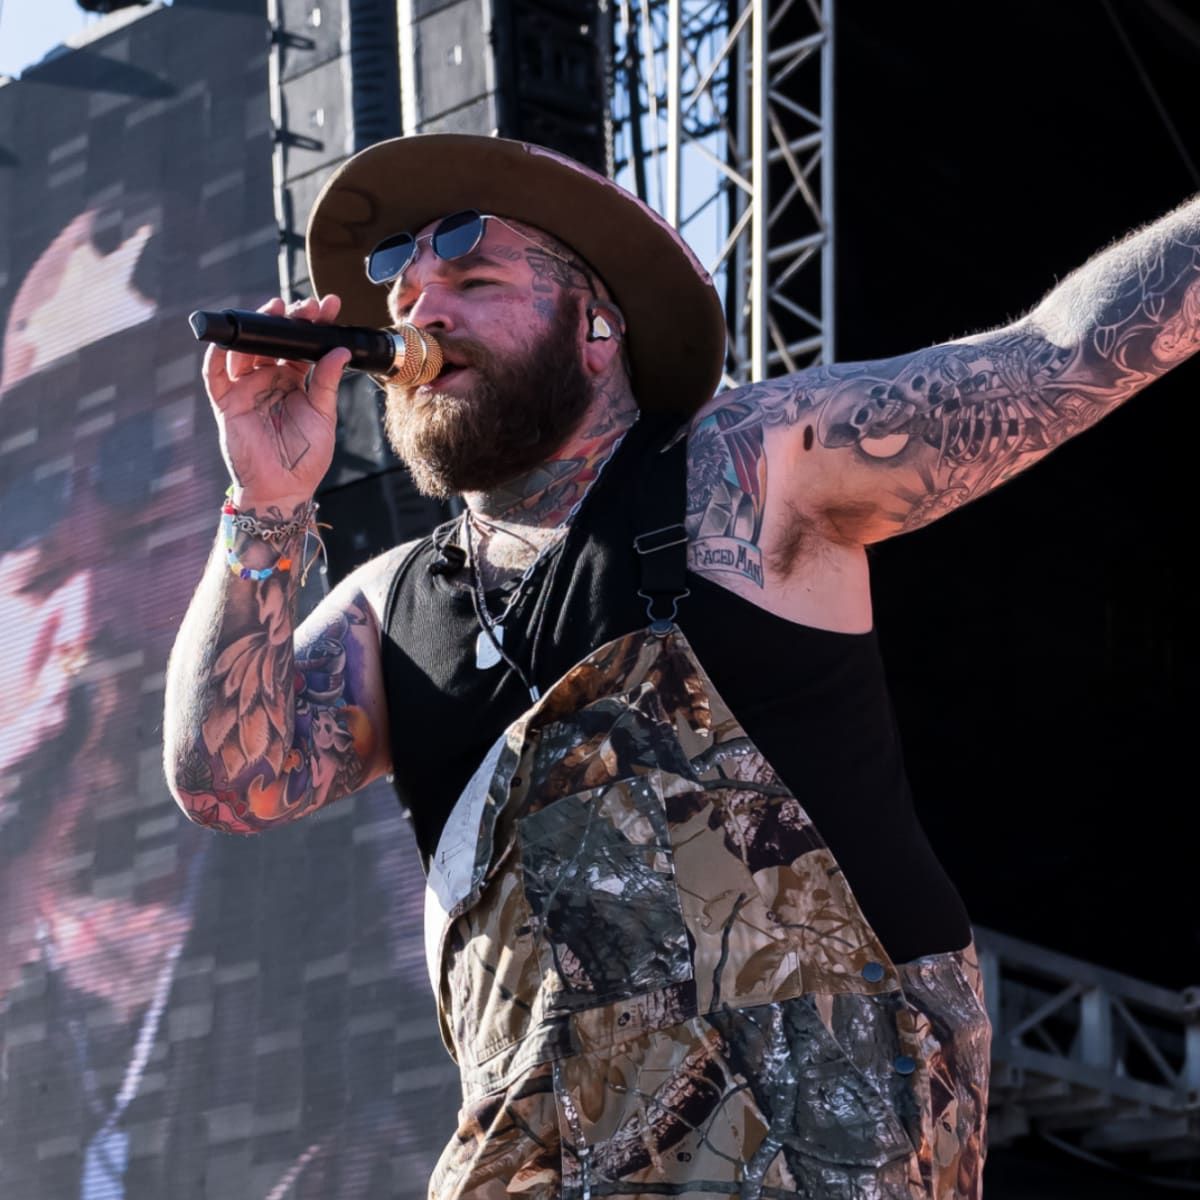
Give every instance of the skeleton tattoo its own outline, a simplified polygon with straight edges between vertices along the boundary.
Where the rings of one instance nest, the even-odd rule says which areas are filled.
[[[1065,281],[1029,316],[999,331],[877,362],[834,365],[739,389],[700,416],[690,432],[688,517],[692,569],[728,572],[763,587],[762,533],[767,471],[766,443],[772,426],[802,426],[799,444],[805,453],[821,450],[845,453],[834,475],[845,482],[845,497],[824,496],[822,509],[803,516],[837,539],[864,543],[921,527],[1003,483],[1100,418],[1200,347],[1200,215],[1194,203],[1093,261]],[[803,473],[802,454],[790,462]],[[791,495],[803,498],[803,479]]]

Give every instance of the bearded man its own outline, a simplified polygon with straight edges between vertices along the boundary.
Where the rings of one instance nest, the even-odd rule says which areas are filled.
[[[865,546],[932,521],[1020,472],[1192,352],[1196,341],[1200,207],[1193,203],[1092,260],[1022,319],[999,330],[881,362],[817,368],[718,394],[725,326],[713,287],[680,237],[634,197],[558,154],[498,139],[434,135],[383,142],[343,164],[316,201],[307,240],[316,299],[265,310],[320,322],[410,325],[442,346],[446,367],[430,384],[387,387],[387,425],[396,448],[427,493],[466,498],[462,518],[357,570],[294,630],[296,595],[316,490],[333,452],[337,383],[349,352],[331,351],[313,368],[210,349],[204,373],[233,482],[216,553],[182,630],[167,680],[166,766],[177,799],[193,821],[250,834],[293,820],[386,773],[412,817],[428,880],[427,950],[444,1040],[462,1070],[464,1108],[431,1182],[432,1197],[640,1195],[865,1198],[980,1196],[990,1034],[966,912],[915,818],[873,631]]]

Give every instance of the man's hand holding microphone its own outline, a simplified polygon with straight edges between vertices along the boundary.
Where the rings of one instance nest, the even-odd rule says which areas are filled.
[[[394,331],[335,325],[342,301],[331,294],[286,304],[276,297],[254,313],[237,310],[192,313],[189,321],[197,338],[211,343],[204,360],[203,379],[218,422],[222,451],[234,482],[233,503],[238,509],[271,506],[285,514],[308,502],[330,465],[334,448],[338,385],[347,367],[385,375],[409,386],[431,382],[442,368],[442,351],[433,337],[407,324]]]
[[[203,379],[218,424],[221,449],[235,487],[230,499],[239,510],[278,508],[285,516],[309,502],[331,463],[335,444],[338,384],[352,356],[348,347],[329,349],[315,364],[254,353],[214,343],[208,347],[203,364]],[[329,294],[319,300],[312,298],[288,304],[274,297],[257,311],[266,315],[329,325],[337,318],[341,298]]]

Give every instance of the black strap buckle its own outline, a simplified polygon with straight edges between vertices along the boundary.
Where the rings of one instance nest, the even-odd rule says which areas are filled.
[[[686,437],[679,434],[687,428],[686,423],[667,429],[665,423],[662,432],[671,441],[670,454],[659,453],[650,457],[642,466],[635,512],[638,523],[668,522],[638,533],[631,539],[637,556],[639,583],[638,596],[645,600],[650,633],[662,639],[677,629],[675,622],[680,602],[690,595],[687,583],[688,532],[686,526]]]
[[[639,534],[633,540],[634,548],[639,555],[652,554],[687,542],[687,534],[685,526],[680,523],[665,526]]]
[[[638,596],[647,601],[646,611],[650,622],[649,628],[651,633],[659,637],[667,636],[674,628],[677,615],[679,602],[690,595],[690,589],[685,588],[682,592],[672,595],[653,594],[639,590]],[[671,606],[670,615],[663,617],[656,617],[654,610],[657,600],[663,600],[669,602]]]

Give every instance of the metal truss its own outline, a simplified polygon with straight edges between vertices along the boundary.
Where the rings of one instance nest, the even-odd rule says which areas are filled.
[[[833,360],[833,271],[832,70],[833,0],[615,0],[612,104],[616,174],[684,234],[712,275],[725,302],[729,338],[725,385],[733,385]]]
[[[1033,1131],[1052,1136],[1064,1134],[1068,1147],[1109,1158],[1138,1151],[1155,1164],[1200,1162],[1200,987],[1174,992],[987,930],[975,929],[993,1031],[990,1136],[995,1145]]]

